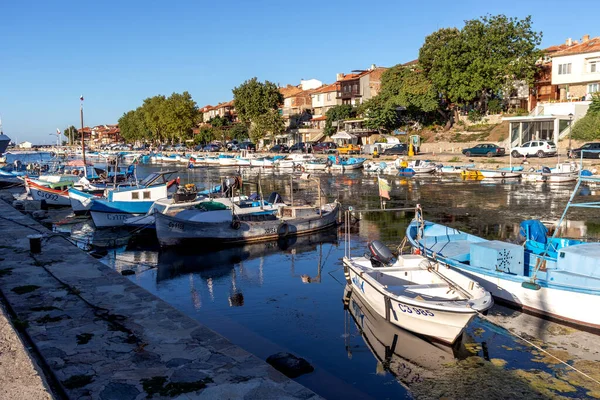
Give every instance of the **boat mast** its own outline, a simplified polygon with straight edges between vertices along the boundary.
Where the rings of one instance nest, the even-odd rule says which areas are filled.
[[[80,117],[82,134],[81,137],[82,151],[82,155],[84,166],[86,165],[85,148],[85,134],[84,130],[83,113],[83,104],[84,98],[82,94],[80,97],[80,103],[81,101],[80,108]]]

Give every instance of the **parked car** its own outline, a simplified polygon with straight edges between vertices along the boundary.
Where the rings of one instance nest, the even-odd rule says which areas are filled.
[[[340,154],[359,154],[360,152],[360,146],[355,144],[344,144],[346,145],[338,146],[336,151]]]
[[[494,144],[487,144],[483,143],[470,148],[466,148],[462,150],[463,154],[468,157],[475,156],[486,156],[488,157],[501,156],[505,155],[505,149]]]
[[[287,145],[283,144],[279,144],[275,145],[269,149],[269,152],[280,153],[285,153],[289,152],[289,149]]]
[[[235,139],[231,141],[226,143],[226,149],[229,151],[234,151],[239,150],[239,142]]]
[[[314,153],[323,153],[321,154],[333,153],[336,151],[337,147],[336,143],[330,142],[323,142],[313,145],[312,148]]]
[[[239,145],[239,150],[243,150],[256,151],[256,146],[254,143],[250,142],[244,142],[240,144]]]
[[[587,143],[579,148],[573,149],[570,153],[570,157],[575,158],[581,158],[583,155],[583,158],[589,158],[600,159],[600,142],[594,142],[592,143]]]
[[[216,152],[220,149],[218,145],[212,143],[205,146],[204,145],[203,151],[212,152]]]
[[[300,143],[296,143],[289,148],[289,152],[292,153],[297,152],[295,153],[304,152],[311,153],[312,151],[312,147],[310,144],[303,142],[298,142]]]
[[[557,154],[557,148],[553,141],[538,140],[534,140],[526,143],[519,147],[515,147],[511,150],[511,154],[513,157],[530,156],[537,156],[541,158],[547,156],[552,156]]]
[[[407,155],[408,153],[408,147],[407,145],[403,143],[399,143],[385,149],[382,154],[385,155]]]

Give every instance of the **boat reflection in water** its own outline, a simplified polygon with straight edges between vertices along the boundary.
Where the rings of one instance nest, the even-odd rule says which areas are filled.
[[[366,344],[377,360],[376,373],[381,374],[386,371],[394,375],[403,386],[407,387],[415,383],[419,383],[426,379],[434,378],[436,370],[440,369],[445,364],[457,358],[463,359],[471,355],[460,339],[451,347],[440,343],[431,342],[389,323],[375,312],[360,296],[353,292],[350,287],[346,286],[343,299],[344,307],[354,322]],[[352,357],[352,347],[346,344],[349,359]],[[350,337],[347,331],[345,337]]]
[[[317,251],[317,248],[322,254],[322,245],[326,243],[335,244],[338,240],[338,233],[337,226],[324,231],[304,236],[284,238],[276,241],[250,244],[225,248],[219,250],[209,249],[196,250],[190,249],[182,252],[182,249],[167,249],[159,253],[157,267],[157,282],[165,281],[190,273],[190,283],[192,291],[192,295],[196,292],[194,278],[200,277],[207,285],[211,298],[214,298],[213,284],[217,279],[230,276],[231,281],[229,299],[230,306],[242,306],[244,302],[244,296],[237,284],[238,275],[246,274],[244,263],[255,259],[260,259],[257,278],[258,284],[262,287],[263,279],[263,258],[277,253],[298,254]],[[321,267],[321,257],[319,263],[314,277],[304,275],[300,278],[306,283],[320,283]],[[291,270],[294,276],[294,261],[292,256]],[[196,308],[200,307],[199,303],[195,301]]]

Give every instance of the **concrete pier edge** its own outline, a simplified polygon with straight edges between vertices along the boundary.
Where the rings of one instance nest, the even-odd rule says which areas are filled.
[[[6,233],[0,239],[0,300],[21,324],[19,331],[25,335],[57,398],[125,399],[162,398],[193,399],[218,398],[263,399],[319,399],[315,393],[273,369],[270,365],[231,343],[223,337],[187,316],[50,231],[0,200],[0,230]],[[28,235],[37,231],[44,233],[41,254],[30,255]]]

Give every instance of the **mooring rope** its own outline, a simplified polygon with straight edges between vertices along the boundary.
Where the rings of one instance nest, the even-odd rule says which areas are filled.
[[[479,312],[478,311],[479,316],[483,319],[489,322],[494,325],[499,327],[505,330],[519,339],[533,347],[538,350],[546,354],[580,374],[599,385],[600,385],[600,381],[599,381],[582,371],[562,360],[541,347],[512,331],[508,330],[490,319],[486,316]]]

